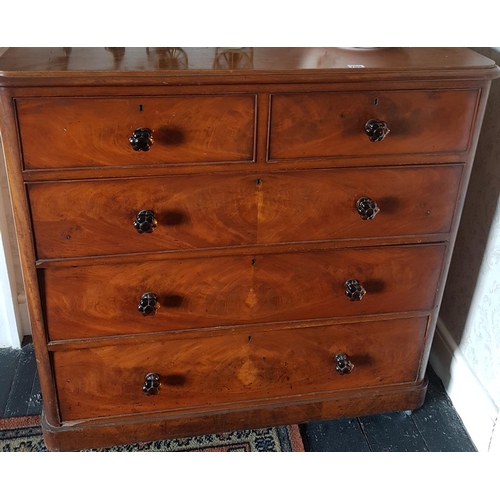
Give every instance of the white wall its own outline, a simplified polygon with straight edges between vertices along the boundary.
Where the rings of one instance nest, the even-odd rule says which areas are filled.
[[[494,433],[495,424],[499,418],[500,396],[500,80],[493,81],[463,214],[443,299],[431,360],[431,364],[443,380],[452,401],[477,447],[481,451],[493,450],[493,443],[498,441],[499,429]],[[474,49],[494,60],[500,66],[500,48]]]
[[[3,150],[0,144],[0,348],[5,347],[19,348],[23,335],[30,335],[30,329],[19,258],[19,253],[16,240],[9,192],[5,169]],[[0,56],[8,49],[0,48]]]
[[[13,256],[18,254],[13,253],[11,243],[8,232],[7,212],[0,207],[0,348],[7,347],[19,348],[23,334],[20,317],[20,312],[18,306],[16,308],[18,292],[15,284]],[[3,204],[4,200],[0,199]]]

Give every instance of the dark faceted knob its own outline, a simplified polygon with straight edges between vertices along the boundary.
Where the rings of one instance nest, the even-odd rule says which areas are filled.
[[[358,281],[353,279],[351,279],[346,281],[345,285],[346,289],[346,294],[350,301],[360,301],[366,293],[366,291]]]
[[[370,198],[366,197],[362,197],[357,200],[356,205],[357,210],[359,214],[363,220],[370,220],[374,218],[380,210],[376,202]]]
[[[147,151],[152,147],[153,143],[152,131],[147,128],[139,128],[134,131],[129,139],[129,143],[135,151]]]
[[[143,294],[138,305],[139,312],[144,316],[151,316],[155,315],[157,311],[160,306],[158,302],[158,299],[156,294],[149,292]]]
[[[374,119],[371,119],[366,122],[365,127],[365,131],[369,138],[371,142],[376,142],[381,141],[389,134],[390,130],[386,122]]]
[[[143,391],[148,395],[154,395],[158,394],[161,383],[160,382],[160,376],[155,373],[150,373],[146,375],[143,386]]]
[[[152,233],[157,226],[157,222],[154,211],[150,210],[142,210],[137,214],[136,219],[133,224],[136,229],[138,233],[142,234],[143,233]]]
[[[347,358],[347,355],[343,353],[339,353],[335,356],[336,364],[336,370],[340,375],[349,374],[352,370],[354,366]]]

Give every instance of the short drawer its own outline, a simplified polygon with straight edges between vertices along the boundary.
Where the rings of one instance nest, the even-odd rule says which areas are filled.
[[[464,152],[468,150],[479,94],[478,90],[411,90],[413,91],[331,92],[284,94],[276,94],[272,96],[269,158],[273,160],[329,157],[447,153]],[[383,140],[372,142],[365,130],[368,120],[384,122],[390,131]]]
[[[460,186],[462,165],[442,165],[444,166],[383,168],[379,167],[293,171],[246,175],[213,175],[165,176],[150,178],[119,180],[54,182],[28,184],[37,253],[39,259],[152,252],[156,251],[309,241],[446,233],[450,231]],[[377,213],[357,202],[367,199]]]
[[[143,165],[176,164],[215,162],[252,161],[254,155],[255,95],[213,95],[204,96],[138,97],[116,98],[17,98],[16,104],[24,162],[26,169]],[[152,136],[152,144],[149,150],[134,150],[129,140],[139,129],[150,129]],[[144,140],[139,140],[137,146],[143,146]]]
[[[90,418],[135,414],[155,411],[191,409],[208,410],[219,404],[224,405],[286,397],[303,397],[335,391],[414,382],[418,375],[422,347],[427,325],[427,317],[274,331],[182,339],[168,339],[140,344],[119,345],[53,352],[53,362],[62,420],[67,421]],[[336,358],[344,353],[348,362],[343,365]],[[146,381],[147,374],[158,375]]]
[[[433,308],[445,249],[443,244],[422,245],[315,251],[284,254],[270,254],[160,260],[138,259],[138,264],[116,264],[79,267],[52,267],[41,271],[48,332],[51,340],[55,340],[217,327],[224,326],[352,316],[370,314],[423,310]],[[346,294],[347,280],[356,280],[366,292],[360,301],[350,300]]]

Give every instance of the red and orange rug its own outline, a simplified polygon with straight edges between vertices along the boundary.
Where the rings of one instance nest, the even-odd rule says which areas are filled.
[[[134,444],[81,451],[106,452],[305,452],[299,429],[297,425],[288,426],[251,430],[238,431],[185,438]],[[48,451],[45,446],[40,425],[40,416],[0,419],[0,452],[44,452]]]

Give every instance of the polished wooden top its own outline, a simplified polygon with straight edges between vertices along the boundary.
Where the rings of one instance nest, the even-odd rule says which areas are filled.
[[[83,83],[98,85],[106,84],[101,78],[112,78],[114,84],[131,83],[132,79],[143,78],[153,79],[151,83],[164,84],[181,82],[214,83],[224,77],[225,81],[253,82],[324,81],[338,81],[365,80],[376,75],[379,79],[398,80],[411,74],[413,78],[422,79],[438,76],[449,78],[491,78],[500,75],[500,71],[493,61],[471,50],[462,48],[258,48],[10,48],[0,59],[0,86],[15,86],[41,84],[40,79],[46,80],[43,84],[60,84],[69,85]]]

